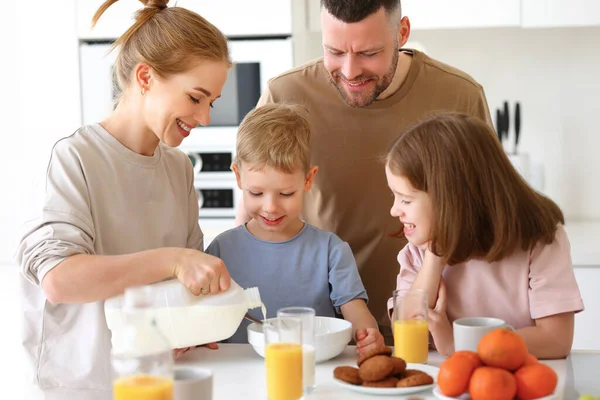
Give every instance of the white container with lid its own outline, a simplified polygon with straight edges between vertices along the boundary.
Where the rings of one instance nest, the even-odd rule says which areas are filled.
[[[178,280],[172,279],[151,285],[155,294],[152,310],[157,327],[166,337],[173,348],[184,348],[224,340],[230,337],[234,334],[248,310],[262,306],[258,288],[243,289],[232,279],[230,288],[226,291],[215,295],[203,295],[195,296],[182,284]],[[123,310],[124,297],[121,295],[105,300],[105,312],[107,324],[113,335],[113,346],[115,337],[118,337],[125,325],[126,316]]]

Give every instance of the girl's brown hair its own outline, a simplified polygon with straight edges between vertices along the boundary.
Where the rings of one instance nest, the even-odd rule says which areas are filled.
[[[508,256],[517,249],[530,250],[539,242],[550,244],[554,239],[558,223],[564,224],[564,218],[560,209],[553,201],[532,189],[514,168],[502,148],[492,128],[479,119],[458,113],[441,113],[417,123],[394,142],[386,157],[386,164],[393,174],[406,178],[415,189],[426,192],[431,199],[433,211],[433,222],[431,234],[431,248],[434,253],[445,258],[449,264],[456,264],[472,258],[484,259],[489,262],[498,261]]]
[[[187,71],[200,60],[222,61],[230,67],[231,63],[226,38],[216,27],[196,13],[180,7],[167,7],[168,0],[139,0],[146,6],[136,12],[134,24],[121,36],[114,43],[112,49],[119,48],[114,68],[120,91],[129,86],[135,66],[139,63],[147,63],[161,78]],[[118,0],[107,0],[98,9],[92,19],[92,26],[94,26],[103,13]]]

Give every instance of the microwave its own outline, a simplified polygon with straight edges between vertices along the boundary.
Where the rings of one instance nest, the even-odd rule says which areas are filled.
[[[293,64],[292,38],[287,37],[275,38],[243,39],[230,39],[228,43],[233,66],[230,70],[220,98],[214,102],[214,107],[211,111],[211,127],[237,127],[245,115],[256,105],[261,93],[266,87],[269,79],[292,68]],[[116,52],[109,52],[112,41],[83,41],[80,45],[79,52],[81,87],[81,111],[83,124],[89,124],[101,121],[114,109],[116,97],[118,93],[113,71]]]

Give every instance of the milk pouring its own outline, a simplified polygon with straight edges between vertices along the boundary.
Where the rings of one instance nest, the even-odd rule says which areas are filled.
[[[182,284],[177,280],[168,280],[151,285],[156,294],[152,309],[156,325],[165,336],[173,348],[184,348],[224,340],[230,337],[234,334],[248,310],[262,306],[258,288],[243,289],[232,279],[230,288],[226,291],[215,295],[203,295],[195,296]],[[107,324],[112,333],[114,346],[115,340],[122,332],[125,322],[125,315],[123,311],[123,296],[117,296],[105,301],[105,312]]]

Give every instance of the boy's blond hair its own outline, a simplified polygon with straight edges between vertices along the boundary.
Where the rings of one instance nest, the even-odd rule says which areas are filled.
[[[303,172],[309,172],[310,166],[311,129],[307,117],[307,110],[300,105],[288,104],[275,104],[271,103],[254,109],[248,113],[240,124],[237,136],[236,155],[233,161],[240,169],[242,163],[250,164],[253,169],[261,169],[265,167],[273,168],[288,173],[292,173],[299,168],[303,168]]]

